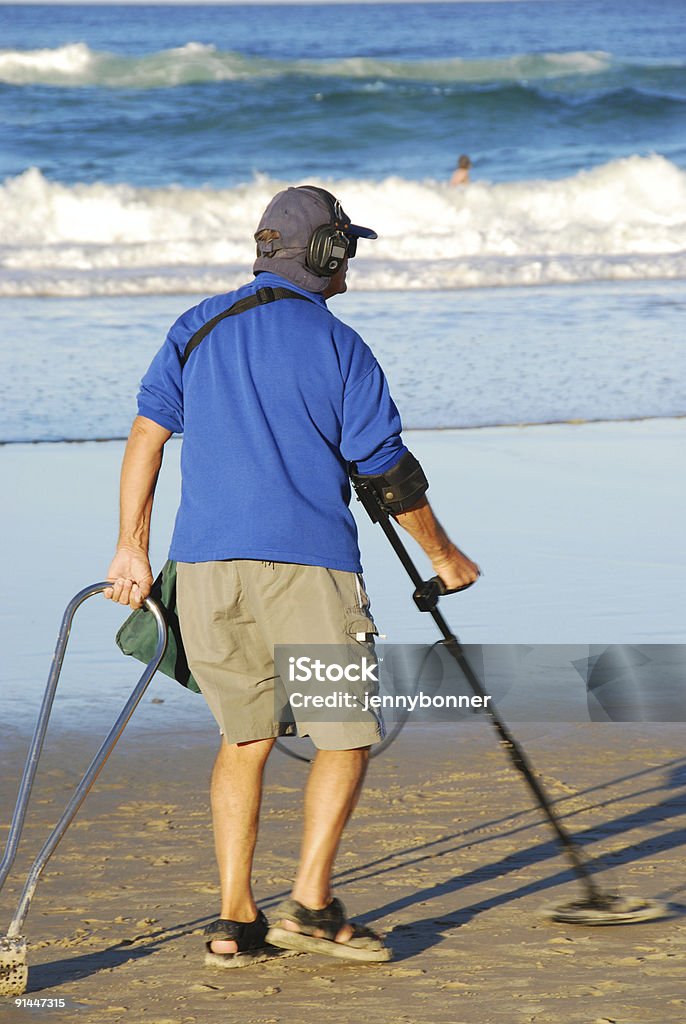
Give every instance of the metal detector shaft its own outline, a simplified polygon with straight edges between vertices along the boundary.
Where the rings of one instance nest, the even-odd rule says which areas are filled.
[[[489,701],[484,707],[500,737],[502,743],[511,757],[513,764],[522,775],[532,791],[587,889],[589,897],[593,902],[602,901],[603,895],[596,885],[590,871],[584,855],[581,850],[554,813],[547,796],[524,752]],[[458,639],[452,635],[445,638],[443,645],[457,662],[471,689],[480,697],[487,696],[471,666]],[[442,619],[441,615],[433,615],[435,621]]]
[[[423,580],[390,520],[389,514],[379,502],[374,491],[367,484],[353,481],[358,496],[373,522],[379,523],[415,586],[414,600],[421,611],[429,611],[444,638],[443,645],[457,662],[469,686],[477,696],[484,698],[486,694],[477,675],[472,668],[458,639],[451,631],[446,621],[436,607],[440,591],[433,582]],[[554,830],[593,902],[603,902],[604,895],[595,884],[583,852],[555,815],[547,796],[524,752],[500,717],[491,700],[487,703],[482,702],[482,706],[497,732],[515,767],[523,776],[550,824]]]
[[[86,797],[157,669],[165,652],[167,643],[167,625],[159,605],[153,599],[146,599],[145,605],[155,618],[158,628],[158,644],[153,659],[146,667],[130,697],[85,774],[59,820],[32,866],[16,912],[7,932],[8,939],[19,936],[42,870]],[[0,868],[0,890],[15,859],[28,804],[45,735],[74,615],[79,606],[88,598],[108,588],[112,583],[105,582],[92,585],[79,592],[70,602],[65,611],[38,720],[27,757],[5,851]]]

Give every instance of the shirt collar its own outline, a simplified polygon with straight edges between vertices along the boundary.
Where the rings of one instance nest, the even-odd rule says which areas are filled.
[[[326,301],[321,294],[309,291],[276,274],[263,271],[256,275],[254,282],[254,289],[256,292],[259,288],[268,287],[276,288],[280,287],[295,291],[305,296],[309,299],[326,308]]]

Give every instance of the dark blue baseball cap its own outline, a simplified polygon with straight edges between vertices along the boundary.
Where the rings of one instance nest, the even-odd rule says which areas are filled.
[[[253,267],[254,272],[266,271],[278,274],[298,285],[314,292],[321,292],[326,288],[330,279],[316,275],[306,267],[306,256],[310,239],[317,228],[329,225],[339,230],[353,241],[359,238],[374,239],[378,237],[376,232],[369,228],[353,224],[343,209],[339,200],[327,191],[316,186],[305,185],[285,189],[274,196],[263,213],[255,235],[256,240],[261,232],[267,230],[278,234],[278,238],[257,242],[258,256]],[[351,256],[357,246],[353,244]]]

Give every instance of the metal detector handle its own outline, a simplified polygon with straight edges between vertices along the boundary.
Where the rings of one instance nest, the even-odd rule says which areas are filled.
[[[102,582],[86,587],[72,598],[64,613],[45,691],[37,722],[25,765],[5,850],[0,867],[0,890],[3,885],[15,859],[30,796],[45,736],[75,612],[84,601],[112,586],[112,582]],[[89,769],[87,774],[34,866],[38,865],[38,874],[83,800],[164,656],[167,644],[167,626],[162,610],[155,600],[148,598],[143,603],[154,616],[158,627],[158,644],[153,658],[145,669],[132,695]],[[61,828],[53,845],[49,845]],[[86,778],[91,779],[84,789]]]
[[[435,576],[429,580],[424,582],[414,591],[413,600],[420,611],[427,612],[433,611],[437,606],[439,598],[445,596],[461,592],[474,585],[476,580],[455,588],[448,588],[439,576]]]

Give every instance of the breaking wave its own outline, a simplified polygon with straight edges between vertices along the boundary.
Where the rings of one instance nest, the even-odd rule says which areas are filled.
[[[339,194],[358,222],[371,224],[379,233],[378,241],[363,245],[352,267],[356,289],[441,289],[562,283],[606,279],[686,278],[686,173],[659,155],[646,157],[631,156],[564,179],[495,184],[478,182],[461,191],[433,181],[416,182],[402,179],[317,181]],[[48,180],[34,167],[0,185],[0,296],[156,294],[221,290],[241,284],[253,259],[252,233],[269,198],[286,183],[262,177],[233,188],[140,188],[125,184],[64,184]]]
[[[84,42],[74,42],[52,49],[0,51],[0,82],[20,86],[36,84],[61,87],[168,88],[197,83],[293,76],[368,79],[384,82],[416,81],[460,86],[494,83],[539,83],[578,79],[582,82],[590,76],[609,75],[615,88],[640,86],[642,77],[652,84],[684,82],[685,64],[677,62],[623,61],[604,51],[583,51],[522,54],[498,58],[463,59],[458,57],[435,60],[401,60],[364,57],[283,60],[258,58],[233,51],[220,51],[214,45],[195,42],[141,56],[129,56],[93,50]]]

